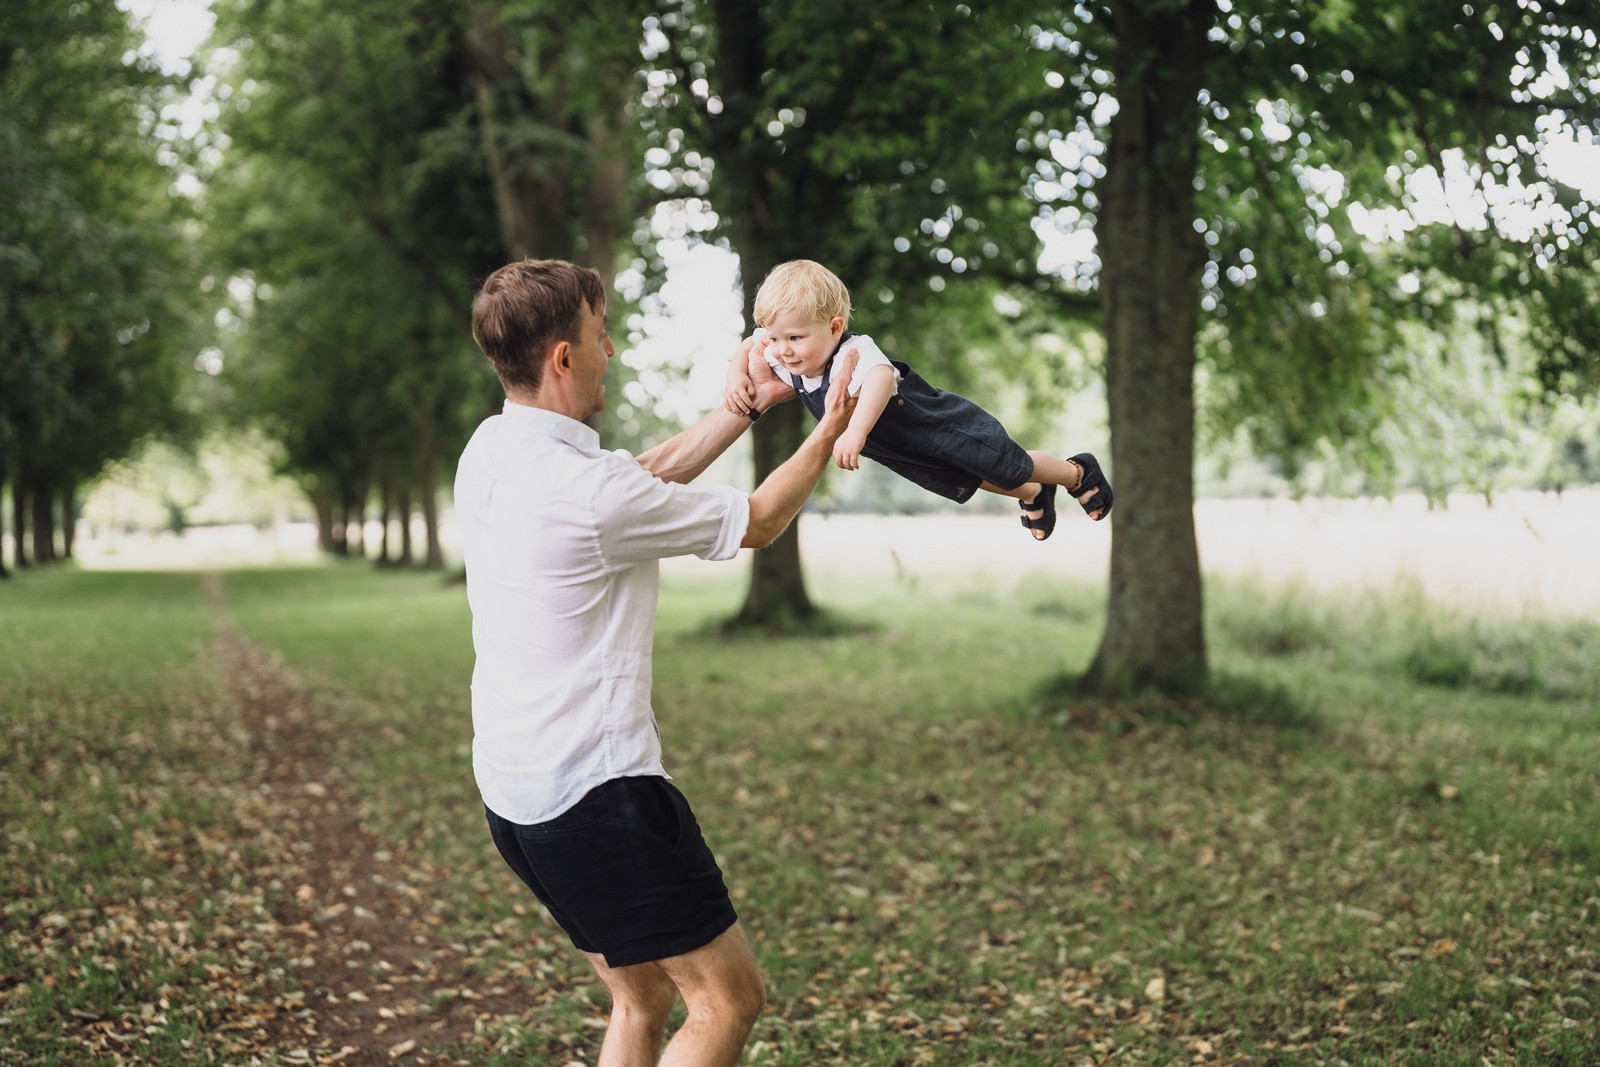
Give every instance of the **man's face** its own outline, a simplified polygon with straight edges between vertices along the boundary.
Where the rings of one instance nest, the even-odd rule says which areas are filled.
[[[832,354],[843,331],[844,321],[842,317],[819,321],[802,312],[783,312],[766,326],[767,336],[766,354],[775,358],[788,372],[810,378],[819,377]]]
[[[579,400],[586,413],[585,418],[605,408],[605,391],[604,378],[610,359],[616,352],[607,331],[606,309],[603,307],[597,312],[586,304],[582,310],[577,341],[571,346],[570,355]]]

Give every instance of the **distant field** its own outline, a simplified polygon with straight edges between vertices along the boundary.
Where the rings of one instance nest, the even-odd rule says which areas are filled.
[[[1005,578],[940,569],[906,545],[895,567],[817,569],[812,590],[842,628],[836,637],[718,639],[706,631],[739,603],[741,567],[670,577],[656,650],[656,701],[671,770],[697,807],[753,940],[771,995],[746,1061],[788,1067],[1062,1067],[1087,1063],[1372,1064],[1586,1064],[1600,1061],[1600,628],[1590,619],[1482,618],[1427,602],[1416,585],[1386,594],[1221,577],[1210,585],[1208,631],[1219,683],[1212,703],[1107,705],[1046,694],[1054,676],[1083,668],[1099,634],[1104,588],[1041,571]],[[0,589],[0,815],[0,1064],[315,1064],[592,1064],[604,995],[489,848],[468,764],[470,648],[463,591],[434,577],[340,566],[224,573],[33,572]],[[1003,517],[983,526],[981,559],[1004,557],[1022,533]],[[1070,562],[1075,536],[1101,536],[1079,521],[1064,540],[1018,550]]]
[[[1413,584],[1438,603],[1495,614],[1600,614],[1600,488],[1555,494],[1508,492],[1489,509],[1481,496],[1455,495],[1448,509],[1429,510],[1420,496],[1383,500],[1203,500],[1195,508],[1203,568],[1217,574],[1304,582],[1322,588],[1381,588],[1396,583]],[[920,517],[808,514],[801,525],[806,564],[817,572],[882,573],[941,583],[965,572],[983,577],[1016,577],[1038,570],[1090,579],[1103,578],[1109,553],[1110,527],[1089,523],[1070,507],[1048,545],[1028,546],[1011,514],[952,510]],[[183,538],[145,535],[80,542],[80,554],[86,566],[99,568],[221,566],[315,562],[314,531],[302,524],[262,532],[249,527],[195,528]],[[718,573],[723,567],[690,560],[668,564],[683,573]],[[457,543],[448,512],[442,536],[452,554]]]

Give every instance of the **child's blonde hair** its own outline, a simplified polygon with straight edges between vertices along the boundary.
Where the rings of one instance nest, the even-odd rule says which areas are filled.
[[[851,308],[849,290],[833,272],[811,260],[791,260],[774,267],[764,279],[755,296],[753,314],[756,325],[767,326],[782,314],[792,312],[811,316],[812,321],[828,322],[837,315],[848,324]]]

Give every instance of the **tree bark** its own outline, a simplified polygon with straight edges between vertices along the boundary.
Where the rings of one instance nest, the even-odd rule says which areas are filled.
[[[384,477],[379,480],[381,535],[376,563],[381,568],[391,567],[391,528],[394,506],[394,493],[390,478]]]
[[[516,49],[498,13],[488,4],[473,4],[470,9],[464,43],[477,110],[478,131],[507,254],[513,261],[537,255],[546,258],[571,258],[572,246],[563,238],[568,227],[558,224],[551,234],[551,212],[559,213],[567,200],[560,188],[565,167],[530,168],[515,149],[512,131],[526,116],[520,114],[526,101],[519,73],[511,61]]]
[[[0,579],[6,579],[10,577],[10,573],[6,566],[3,545],[5,534],[4,509],[3,504],[0,504]],[[4,451],[0,448],[0,501],[3,501],[5,488],[8,483],[8,476],[7,457]],[[14,528],[19,525],[13,520]]]
[[[26,482],[25,469],[19,455],[15,475],[11,483],[12,496],[12,517],[14,532],[14,564],[17,569],[25,569],[31,565],[25,541],[29,501]]]
[[[349,555],[365,558],[366,554],[364,522],[365,518],[364,495],[353,494],[343,506],[345,541]]]
[[[798,517],[768,548],[752,553],[750,580],[746,598],[734,621],[737,625],[777,626],[814,617],[818,611],[807,590],[799,550],[799,529],[802,516]],[[797,450],[807,431],[805,421],[808,416],[799,402],[790,402],[768,410],[752,430],[754,478],[757,484]],[[773,264],[771,256],[746,255],[743,250],[761,247],[759,241],[747,234],[741,248],[741,272],[747,318],[747,332],[753,328],[748,309],[753,308],[755,291]],[[736,233],[743,227],[734,225]]]
[[[426,538],[426,549],[424,566],[429,569],[443,569],[444,563],[439,533],[437,498],[437,462],[430,456],[422,462],[422,469],[419,473],[421,507],[425,524]]]
[[[60,496],[60,509],[62,533],[63,558],[69,560],[74,559],[75,526],[77,518],[77,492],[76,485],[70,485],[62,489]]]
[[[337,554],[333,505],[331,495],[324,489],[307,489],[307,495],[312,505],[316,517],[319,550],[327,554]]]
[[[1082,683],[1088,691],[1118,696],[1150,688],[1170,692],[1190,692],[1204,683],[1206,671],[1201,582],[1193,512],[1194,366],[1204,245],[1193,228],[1194,181],[1200,144],[1197,108],[1212,4],[1190,0],[1177,7],[1160,0],[1136,0],[1115,8],[1115,92],[1120,108],[1112,123],[1097,231],[1107,355],[1107,385],[1116,488],[1108,613],[1103,641]]]
[[[400,550],[397,565],[409,568],[414,565],[414,552],[411,526],[412,512],[412,499],[410,485],[403,482],[398,490],[398,508],[400,524]]]
[[[35,479],[30,495],[32,501],[33,551],[35,562],[42,563],[54,562],[56,558],[55,545],[54,495],[43,479]]]
[[[767,272],[781,260],[783,233],[772,207],[776,161],[768,159],[765,139],[746,136],[754,123],[762,92],[761,79],[766,68],[761,9],[740,0],[716,0],[714,7],[718,29],[717,58],[723,113],[707,118],[717,161],[717,198],[728,218],[732,244],[739,257],[747,333],[754,325],[752,315],[755,294]],[[770,547],[752,554],[750,583],[745,602],[734,620],[739,625],[779,626],[813,617],[818,612],[807,591],[799,551],[800,516]],[[802,406],[791,401],[767,412],[753,429],[754,480],[758,484],[797,449],[806,431]]]

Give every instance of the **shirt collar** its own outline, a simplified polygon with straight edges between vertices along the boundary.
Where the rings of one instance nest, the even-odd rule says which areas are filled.
[[[531,426],[538,432],[589,451],[598,451],[600,444],[599,433],[586,424],[562,414],[546,409],[516,403],[508,398],[504,403],[503,415],[509,419]]]

